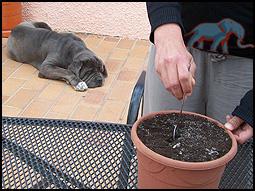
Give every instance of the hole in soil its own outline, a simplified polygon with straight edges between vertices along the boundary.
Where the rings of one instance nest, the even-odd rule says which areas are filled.
[[[165,140],[170,143],[171,143],[175,141],[178,141],[179,138],[181,138],[181,134],[178,129],[178,127],[174,130],[176,131],[173,130],[168,139]]]

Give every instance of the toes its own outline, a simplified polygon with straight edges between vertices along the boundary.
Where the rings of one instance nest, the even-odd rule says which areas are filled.
[[[88,89],[88,87],[86,83],[84,82],[80,82],[74,87],[76,91],[83,91],[87,89]]]

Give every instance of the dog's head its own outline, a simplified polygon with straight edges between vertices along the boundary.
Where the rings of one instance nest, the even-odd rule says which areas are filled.
[[[91,88],[99,87],[103,85],[106,77],[107,77],[107,71],[104,64],[102,60],[95,55],[94,53],[89,50],[79,53],[79,55],[75,56],[73,63],[69,67],[82,81],[86,82],[87,86]]]

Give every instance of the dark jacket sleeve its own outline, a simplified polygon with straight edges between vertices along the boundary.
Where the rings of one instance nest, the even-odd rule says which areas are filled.
[[[151,27],[150,40],[153,44],[154,42],[154,33],[155,29],[161,25],[169,23],[174,23],[179,24],[183,32],[183,25],[181,19],[181,4],[177,2],[146,2],[148,16]]]
[[[253,89],[249,91],[248,91],[241,100],[240,103],[240,105],[236,107],[232,113],[233,116],[236,116],[241,118],[242,119],[252,127],[253,127]]]

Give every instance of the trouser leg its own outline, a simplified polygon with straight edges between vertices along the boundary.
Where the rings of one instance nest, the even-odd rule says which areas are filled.
[[[225,118],[227,114],[231,114],[237,105],[239,105],[241,99],[247,91],[253,88],[253,60],[251,59],[234,56],[229,55],[225,57],[225,59],[221,61],[215,61],[215,54],[209,53],[208,56],[208,65],[207,72],[208,70],[207,86],[208,86],[206,110],[206,115],[215,119],[223,123],[227,122]]]

